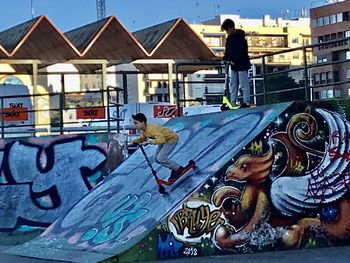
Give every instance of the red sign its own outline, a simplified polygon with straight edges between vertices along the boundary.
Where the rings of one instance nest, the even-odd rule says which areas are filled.
[[[3,113],[3,120],[11,122],[12,121],[24,121],[28,120],[28,108],[26,107],[11,107],[9,108],[4,108],[2,109]]]
[[[105,117],[105,111],[104,107],[92,107],[88,108],[77,108],[76,111],[77,119],[104,119]]]
[[[175,105],[154,105],[153,108],[153,114],[154,118],[169,118],[176,117],[177,115],[177,109]],[[180,107],[180,116],[183,115],[183,109],[184,108]]]

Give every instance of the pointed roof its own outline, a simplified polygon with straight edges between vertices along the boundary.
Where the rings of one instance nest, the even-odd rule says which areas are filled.
[[[9,54],[10,58],[25,59],[32,59],[49,60],[53,61],[58,60],[67,60],[79,57],[79,52],[72,44],[54,25],[46,16],[41,16],[6,30],[0,33],[0,44],[2,44]]]
[[[6,48],[2,48],[4,47],[0,45],[0,59],[8,58],[9,54],[8,53],[5,49]]]
[[[19,43],[33,26],[40,18],[41,17],[37,17],[35,18],[30,20],[22,23],[6,30],[1,32],[0,33],[0,44],[10,53],[16,48]]]
[[[177,19],[168,21],[133,33],[140,42],[146,48],[152,59],[175,59],[198,60],[211,60],[216,56],[211,49],[191,28],[183,18],[179,18]]]
[[[116,17],[112,16],[107,18],[73,30],[66,33],[66,35],[79,50],[81,53],[83,58],[95,58],[113,60],[133,60],[145,58],[148,56],[147,52],[131,33],[129,33]]]
[[[133,34],[149,53],[151,53],[158,44],[165,36],[168,31],[174,26],[178,19],[175,19],[168,21],[137,31],[133,33]]]
[[[84,51],[96,36],[101,29],[102,31],[102,29],[109,19],[110,18],[107,18],[100,20],[83,26],[64,33],[65,35],[74,45],[82,54]]]

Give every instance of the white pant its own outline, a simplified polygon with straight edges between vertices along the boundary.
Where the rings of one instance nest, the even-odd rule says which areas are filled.
[[[249,105],[250,103],[250,89],[248,75],[248,71],[235,71],[231,70],[231,74],[230,89],[231,103],[236,105],[236,101],[238,96],[238,88],[240,85],[243,92],[243,102]]]

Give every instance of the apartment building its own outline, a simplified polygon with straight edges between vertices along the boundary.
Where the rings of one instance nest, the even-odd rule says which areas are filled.
[[[316,7],[310,10],[311,22],[311,29],[313,44],[324,44],[314,49],[315,63],[319,64],[312,70],[314,87],[313,91],[315,100],[321,100],[337,98],[348,99],[350,96],[350,58],[349,41],[339,41],[335,43],[326,44],[329,42],[350,37],[350,21],[349,17],[350,7],[350,0],[338,1],[324,1]]]
[[[272,72],[290,69],[294,67],[301,67],[304,63],[304,55],[302,50],[287,52],[291,49],[303,46],[311,45],[311,40],[310,19],[307,17],[302,17],[291,19],[278,18],[274,19],[268,15],[264,15],[262,19],[243,18],[238,15],[221,14],[210,20],[203,21],[201,24],[192,24],[191,26],[194,31],[201,36],[206,43],[210,46],[217,56],[223,56],[225,49],[226,34],[221,31],[221,25],[225,19],[231,19],[236,23],[236,28],[243,29],[246,33],[246,37],[248,44],[248,50],[250,57],[255,57],[276,52],[286,51],[286,53],[271,56],[267,56],[265,62],[266,68],[266,72]],[[207,85],[201,88],[197,85],[194,87],[188,87],[188,94],[197,97],[206,90],[210,89],[217,93],[219,87],[210,87]],[[250,75],[258,75],[262,73],[262,58],[251,60],[253,66]],[[290,72],[289,75],[296,83],[303,80],[304,74],[302,70]],[[309,64],[313,62],[312,50],[306,50],[306,59]],[[190,80],[195,80],[204,79],[213,72],[203,72],[203,76],[197,75]],[[252,91],[256,91],[256,83],[262,80],[255,78],[251,78]]]

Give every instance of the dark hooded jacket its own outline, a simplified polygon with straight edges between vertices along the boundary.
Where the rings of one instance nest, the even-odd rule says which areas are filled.
[[[239,71],[245,71],[250,69],[251,65],[248,54],[248,47],[247,42],[245,38],[245,34],[244,30],[236,29],[234,33],[228,35],[226,41],[226,45],[224,57],[223,59],[226,61],[230,61],[234,63],[233,67],[232,65],[232,70]]]

